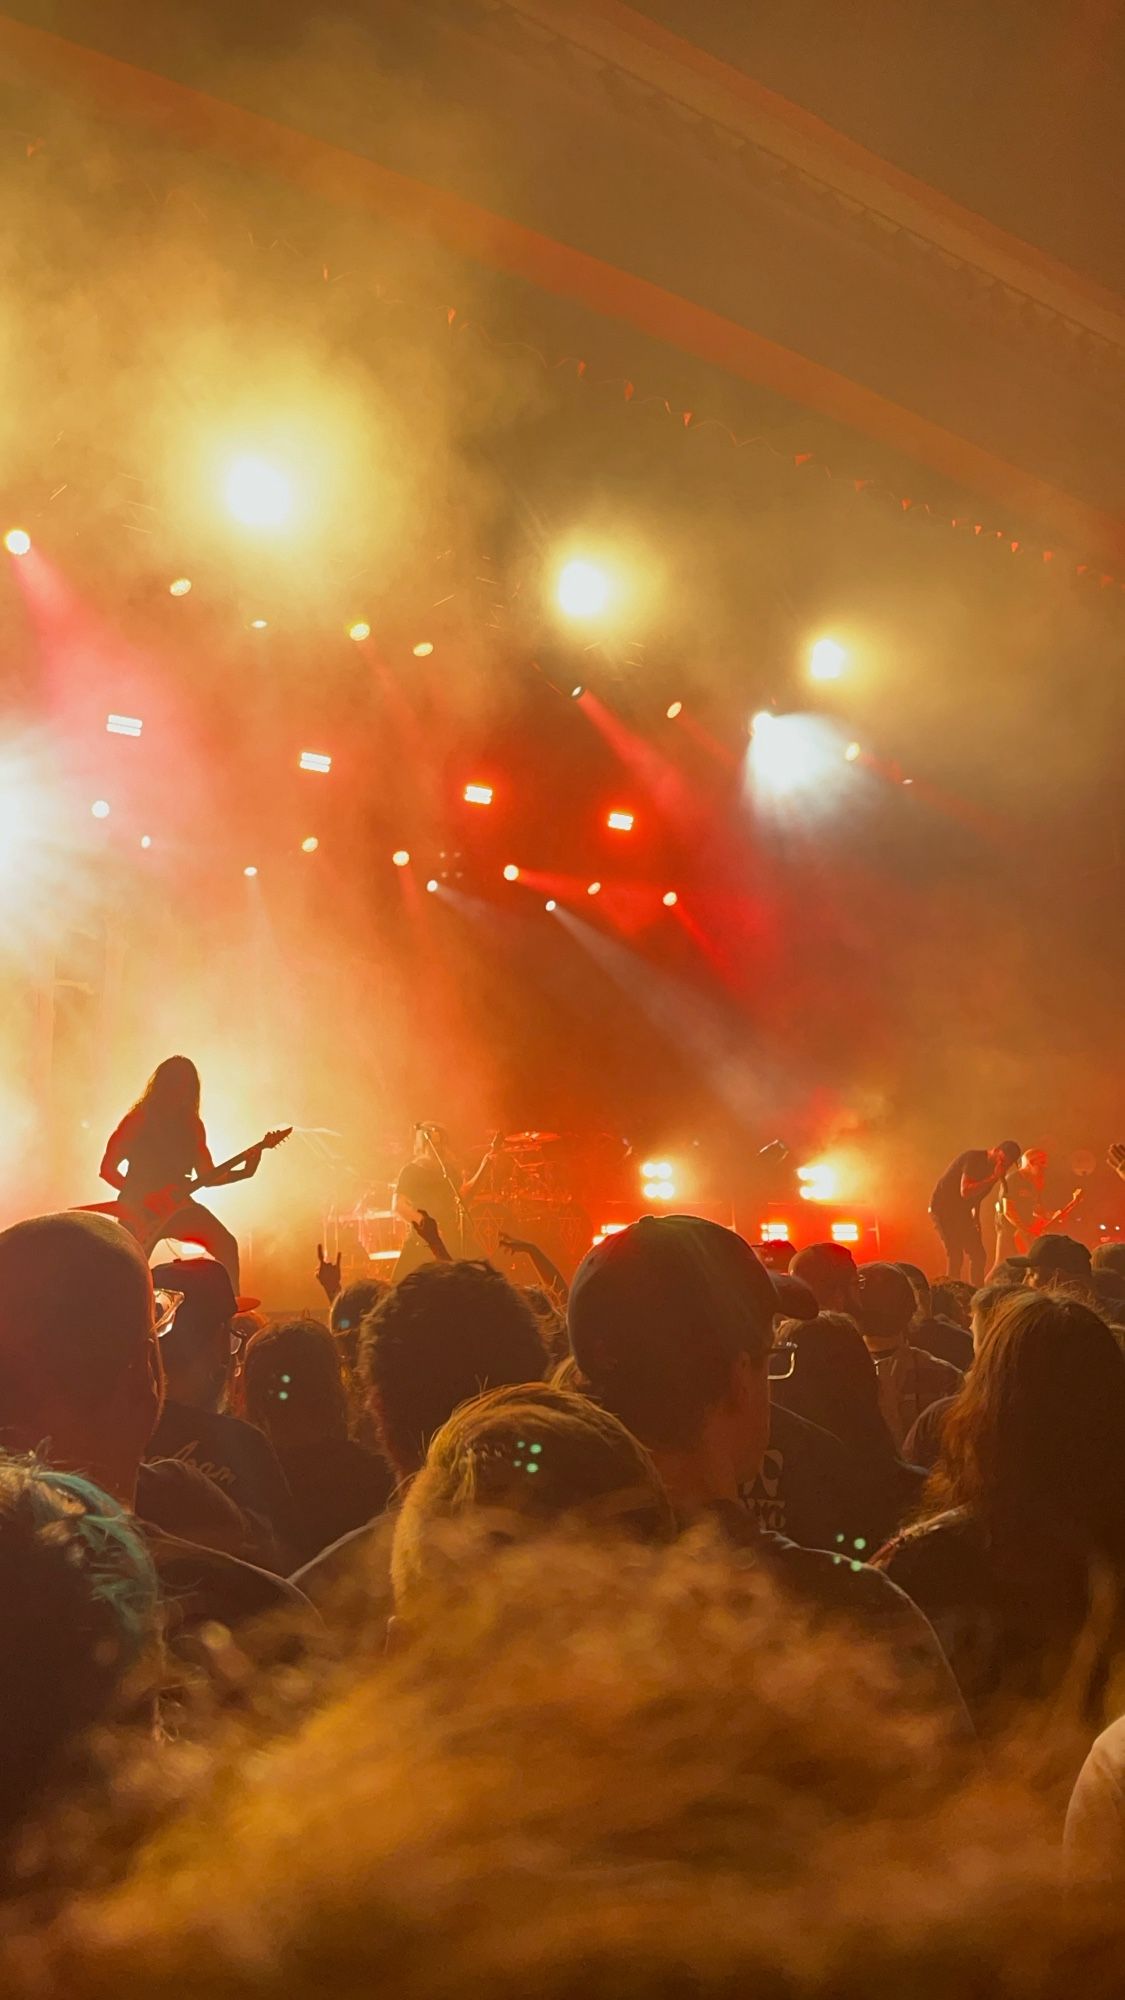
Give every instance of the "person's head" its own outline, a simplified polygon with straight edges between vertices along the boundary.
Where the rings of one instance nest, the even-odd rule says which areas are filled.
[[[114,1499],[82,1476],[53,1469],[34,1458],[0,1455],[0,1784],[0,1837],[6,1835],[57,1770],[61,1755],[81,1732],[108,1715],[129,1671],[147,1654],[158,1651],[160,1597],[154,1566],[139,1530]]]
[[[296,1318],[267,1326],[252,1337],[243,1354],[235,1394],[235,1410],[269,1437],[281,1455],[289,1447],[344,1441],[348,1434],[348,1401],[343,1361],[333,1336],[320,1321]]]
[[[935,1317],[942,1318],[962,1327],[966,1332],[970,1331],[970,1316],[973,1287],[957,1281],[943,1280],[930,1286],[931,1311]]]
[[[108,1216],[66,1212],[30,1219],[0,1233],[0,1448],[26,1453],[45,1446],[54,1464],[86,1474],[128,1506],[133,1502],[138,1466],[160,1413],[163,1379],[154,1315],[153,1283],[142,1252],[132,1236]]]
[[[182,1293],[184,1297],[161,1343],[168,1399],[206,1410],[216,1409],[226,1388],[232,1365],[232,1325],[238,1304],[229,1274],[223,1266],[207,1257],[171,1261],[154,1269],[154,1284]]]
[[[916,1318],[928,1318],[933,1311],[931,1286],[921,1267],[899,1260],[898,1267],[908,1278],[914,1291],[916,1306]]]
[[[773,1273],[787,1273],[790,1269],[797,1252],[794,1244],[787,1239],[770,1238],[760,1241],[755,1247],[756,1253],[766,1269]]]
[[[909,1331],[916,1309],[916,1298],[911,1280],[899,1265],[877,1261],[863,1265],[859,1273],[860,1307],[860,1329],[870,1348],[877,1350],[908,1343]]]
[[[1025,1149],[1018,1163],[1019,1169],[1038,1185],[1042,1184],[1048,1162],[1047,1152],[1041,1146]]]
[[[992,1539],[1001,1567],[1010,1556],[1046,1573],[1058,1553],[1081,1562],[1103,1557],[1125,1581],[1125,1357],[1106,1324],[1081,1301],[1059,1294],[1022,1290],[999,1303],[943,1429],[941,1458],[932,1485],[933,1504],[969,1507]]]
[[[782,1335],[795,1349],[793,1374],[785,1384],[785,1406],[855,1448],[867,1462],[889,1460],[895,1456],[895,1445],[880,1410],[876,1367],[852,1316],[843,1313],[823,1312],[811,1321],[787,1320]]]
[[[663,1477],[681,1503],[732,1496],[759,1471],[769,1432],[768,1360],[778,1302],[772,1280],[747,1242],[718,1224],[692,1216],[647,1217],[590,1250],[575,1276],[567,1309],[572,1351],[592,1395],[619,1418],[653,1454]]]
[[[842,1312],[857,1316],[860,1308],[857,1267],[852,1253],[843,1245],[831,1241],[809,1246],[796,1254],[790,1267],[792,1273],[810,1287],[821,1311]]]
[[[975,1355],[987,1339],[999,1308],[1004,1302],[1025,1289],[1022,1285],[1006,1282],[990,1282],[973,1293],[971,1312],[971,1330]]]
[[[1125,1240],[1117,1240],[1102,1241],[1092,1251],[1092,1265],[1093,1269],[1116,1271],[1125,1277]]]
[[[364,1319],[360,1340],[360,1370],[381,1447],[400,1479],[415,1473],[423,1463],[430,1439],[459,1405],[489,1389],[541,1380],[547,1360],[536,1319],[522,1294],[489,1264],[469,1259],[444,1264],[430,1264],[409,1274],[380,1300]]]
[[[359,1336],[363,1319],[389,1290],[389,1285],[383,1280],[365,1278],[353,1282],[341,1289],[332,1302],[329,1321],[330,1330],[338,1342],[347,1366],[354,1371],[358,1365]]]
[[[1035,1239],[1026,1257],[1008,1259],[1009,1263],[1024,1273],[1023,1283],[1035,1289],[1079,1288],[1088,1293],[1090,1289],[1091,1254],[1087,1247],[1076,1239],[1064,1234],[1048,1232]]]
[[[991,1150],[990,1157],[997,1172],[1002,1175],[1006,1175],[1019,1163],[1022,1153],[1021,1145],[1013,1140],[1005,1140]]]
[[[136,1107],[160,1118],[185,1119],[199,1116],[201,1086],[198,1072],[193,1062],[181,1055],[174,1055],[161,1062],[150,1077]]]
[[[409,1488],[396,1522],[392,1558],[396,1618],[412,1623],[449,1581],[450,1565],[459,1570],[466,1554],[465,1529],[475,1550],[524,1539],[562,1525],[584,1534],[659,1543],[675,1538],[675,1516],[651,1458],[618,1420],[586,1396],[541,1383],[494,1390],[460,1407],[431,1440],[424,1467]]]
[[[429,1158],[435,1151],[442,1160],[448,1159],[450,1152],[450,1140],[448,1131],[442,1124],[426,1122],[415,1126],[414,1133],[413,1151],[416,1158]]]

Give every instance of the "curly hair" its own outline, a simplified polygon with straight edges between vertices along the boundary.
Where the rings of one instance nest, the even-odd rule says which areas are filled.
[[[484,1261],[463,1260],[446,1264],[431,1264],[410,1274],[365,1316],[360,1337],[360,1373],[372,1408],[381,1447],[401,1476],[416,1471],[422,1464],[431,1438],[457,1407],[488,1389],[541,1380],[547,1359],[539,1326],[527,1301],[505,1277]]]

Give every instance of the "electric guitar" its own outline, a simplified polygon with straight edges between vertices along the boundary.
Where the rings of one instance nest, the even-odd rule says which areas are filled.
[[[147,1257],[163,1235],[166,1224],[199,1190],[224,1184],[232,1169],[240,1167],[253,1156],[277,1147],[287,1140],[293,1127],[268,1131],[261,1140],[212,1167],[208,1173],[197,1178],[187,1175],[177,1177],[147,1195],[139,1202],[126,1201],[123,1197],[104,1203],[85,1205],[81,1212],[91,1212],[111,1215],[132,1233]]]
[[[1036,1237],[1056,1229],[1058,1225],[1067,1219],[1085,1197],[1085,1190],[1080,1187],[1075,1189],[1070,1199],[1051,1215],[1034,1217],[1030,1225],[1030,1234]]]

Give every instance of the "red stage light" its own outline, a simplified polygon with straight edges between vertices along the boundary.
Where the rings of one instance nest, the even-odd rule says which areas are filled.
[[[634,822],[634,816],[631,812],[619,809],[610,811],[607,817],[607,826],[612,830],[628,832],[633,830]]]
[[[663,895],[662,900],[663,906],[667,908],[674,908],[678,903],[678,894],[675,890],[670,890]]]
[[[463,795],[465,802],[488,807],[493,801],[493,790],[491,786],[477,783],[470,783],[465,786]]]
[[[309,751],[304,751],[300,754],[299,765],[300,769],[311,772],[326,774],[331,771],[332,759],[328,754]]]
[[[790,1233],[790,1227],[787,1221],[779,1220],[763,1220],[759,1227],[759,1240],[763,1242],[782,1242],[791,1240]]]
[[[520,875],[520,868],[515,864],[507,864],[503,870],[503,876],[506,881],[511,882],[519,881]]]
[[[849,1220],[835,1221],[831,1226],[831,1237],[833,1242],[846,1245],[851,1244],[858,1244],[861,1238],[861,1229],[858,1222]]]

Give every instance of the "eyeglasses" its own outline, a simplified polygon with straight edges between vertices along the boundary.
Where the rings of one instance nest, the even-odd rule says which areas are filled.
[[[154,1302],[155,1316],[153,1329],[157,1338],[162,1338],[172,1325],[177,1311],[184,1300],[185,1295],[180,1291],[170,1289],[156,1288],[154,1292]]]

